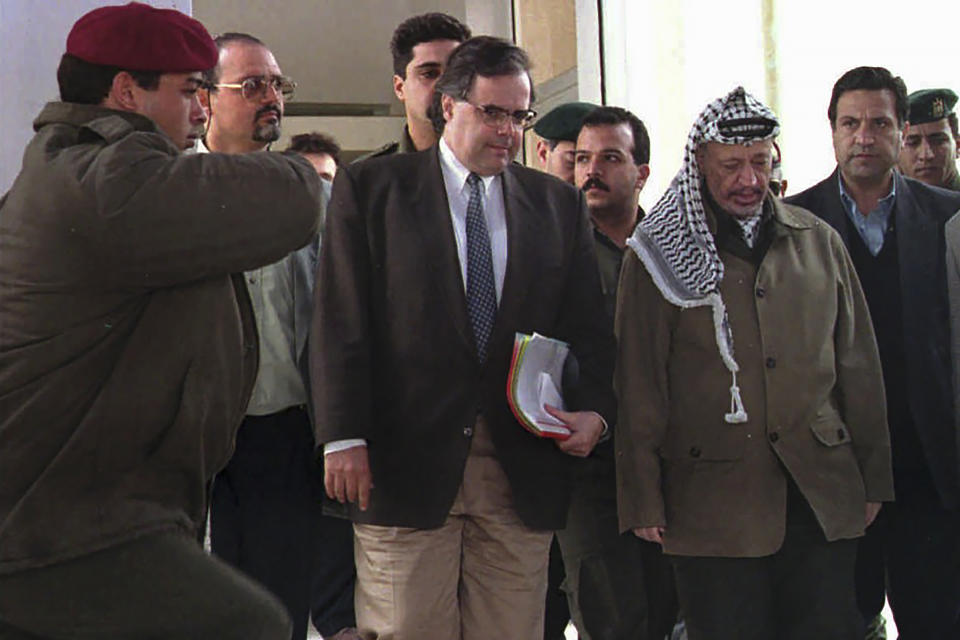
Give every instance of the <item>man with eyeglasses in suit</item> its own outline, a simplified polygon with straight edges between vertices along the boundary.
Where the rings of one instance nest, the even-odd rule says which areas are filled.
[[[467,40],[452,52],[437,86],[430,114],[441,140],[428,150],[371,159],[341,168],[336,179],[320,262],[310,356],[318,441],[324,444],[326,492],[347,505],[355,523],[358,627],[365,638],[408,638],[530,640],[542,637],[548,554],[552,531],[564,525],[576,458],[588,455],[606,427],[599,414],[612,416],[612,334],[603,317],[599,276],[583,195],[571,185],[512,162],[520,146],[522,127],[533,119],[528,55],[509,42],[485,36]],[[569,412],[553,411],[572,430],[569,439],[554,442],[527,433],[510,412],[505,391],[516,332],[536,332],[568,342],[579,363],[578,398],[567,397]]]
[[[353,633],[353,586],[352,533],[348,522],[322,514],[320,475],[309,414],[309,378],[304,354],[312,306],[313,275],[321,241],[318,235],[309,244],[280,261],[243,274],[254,309],[259,338],[259,367],[253,393],[237,437],[235,454],[214,480],[210,519],[211,550],[267,587],[285,604],[294,623],[293,640],[306,638],[313,598],[322,600],[314,622],[324,637],[351,638]],[[210,120],[199,151],[234,154],[266,151],[280,136],[285,100],[292,97],[295,84],[283,75],[275,57],[262,41],[248,34],[228,32],[215,39],[219,52],[219,64],[205,75],[209,88],[200,98]],[[322,593],[311,595],[314,582],[328,586]],[[329,182],[324,182],[324,209],[329,196]]]

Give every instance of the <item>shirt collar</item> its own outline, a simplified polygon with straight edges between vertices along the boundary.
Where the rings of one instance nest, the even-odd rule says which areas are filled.
[[[464,165],[459,160],[450,148],[442,136],[439,142],[439,153],[441,165],[445,179],[452,180],[457,192],[462,192],[466,185],[466,181],[471,171]],[[481,177],[484,193],[488,192],[490,185],[498,176],[493,176]]]
[[[888,212],[892,207],[896,192],[896,186],[897,182],[895,171],[892,176],[890,192],[878,201],[877,208],[874,210],[884,213]],[[842,201],[848,213],[852,214],[854,212],[856,205],[854,198],[846,190],[841,171],[837,171],[839,189]],[[871,212],[861,212],[869,215]]]

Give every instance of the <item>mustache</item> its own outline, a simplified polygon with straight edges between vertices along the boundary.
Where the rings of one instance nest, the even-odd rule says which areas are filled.
[[[279,109],[276,105],[267,105],[259,109],[255,114],[255,120],[266,114],[271,113],[275,114],[278,120],[282,118],[282,114]]]
[[[747,187],[735,190],[730,192],[730,196],[745,195],[766,195],[766,187],[760,188]]]
[[[586,191],[592,188],[595,188],[609,192],[610,188],[608,185],[598,178],[590,178],[582,185],[581,190]]]

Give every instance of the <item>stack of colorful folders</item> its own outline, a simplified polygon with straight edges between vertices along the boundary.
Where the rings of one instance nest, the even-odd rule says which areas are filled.
[[[545,403],[560,410],[565,409],[561,392],[563,367],[569,350],[567,343],[537,334],[529,335],[517,332],[507,384],[507,399],[513,414],[523,427],[537,436],[564,439],[570,436],[571,432],[561,421],[547,413],[544,407]]]

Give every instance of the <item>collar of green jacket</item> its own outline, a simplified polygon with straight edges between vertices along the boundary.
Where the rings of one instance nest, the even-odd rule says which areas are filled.
[[[136,130],[155,132],[160,132],[156,124],[148,117],[132,112],[115,110],[100,106],[65,102],[48,102],[34,121],[33,126],[35,131],[39,131],[43,127],[50,124],[64,124],[76,126],[89,126],[93,123],[106,119],[111,120],[118,126],[131,127]]]

